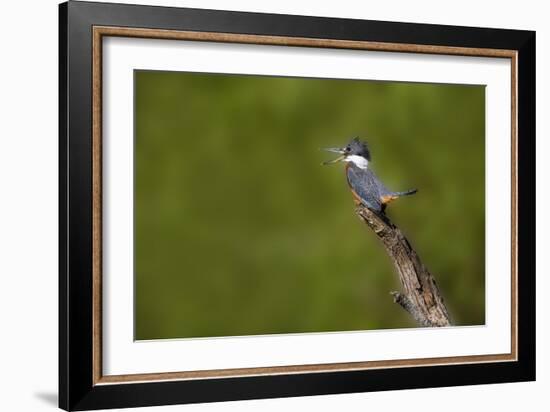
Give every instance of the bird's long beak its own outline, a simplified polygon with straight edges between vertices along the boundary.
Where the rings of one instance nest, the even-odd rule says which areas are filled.
[[[322,150],[330,152],[342,154],[342,155],[332,160],[323,162],[322,165],[328,165],[336,163],[341,161],[345,159],[345,153],[343,149],[339,148],[323,148]]]

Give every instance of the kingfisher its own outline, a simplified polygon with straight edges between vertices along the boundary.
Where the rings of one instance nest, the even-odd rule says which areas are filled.
[[[324,162],[323,165],[333,164],[341,161],[346,162],[346,166],[345,170],[348,184],[350,188],[356,204],[364,206],[373,211],[379,214],[384,214],[386,206],[392,201],[398,198],[416,193],[417,189],[398,192],[391,191],[384,185],[374,173],[369,166],[371,159],[371,154],[367,143],[359,140],[356,136],[344,148],[327,148],[323,150],[340,154],[341,156],[333,160]]]

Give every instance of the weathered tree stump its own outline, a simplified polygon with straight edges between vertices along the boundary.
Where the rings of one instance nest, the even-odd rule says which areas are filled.
[[[451,325],[450,317],[434,278],[422,263],[419,257],[401,231],[385,215],[376,213],[363,206],[357,206],[356,212],[362,221],[370,227],[382,242],[396,269],[404,292],[391,292],[396,302],[411,315],[420,326],[439,327]]]

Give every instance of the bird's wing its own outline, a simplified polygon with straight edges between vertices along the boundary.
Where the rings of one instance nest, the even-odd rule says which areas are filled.
[[[351,167],[347,167],[347,177],[349,186],[368,208],[378,212],[382,210],[382,206],[380,201],[379,190],[376,178],[369,170],[362,170]]]

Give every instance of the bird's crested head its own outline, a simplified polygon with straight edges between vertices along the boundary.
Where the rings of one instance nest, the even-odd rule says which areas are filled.
[[[365,141],[361,141],[358,137],[354,137],[352,140],[343,147],[339,148],[327,148],[323,150],[336,153],[342,155],[335,159],[330,161],[324,162],[324,164],[330,164],[342,161],[348,162],[352,162],[361,167],[367,168],[366,167],[371,159],[370,149]]]

